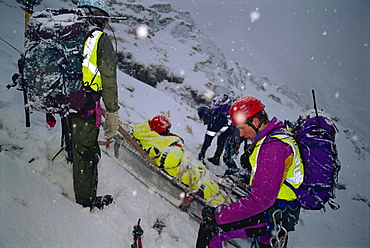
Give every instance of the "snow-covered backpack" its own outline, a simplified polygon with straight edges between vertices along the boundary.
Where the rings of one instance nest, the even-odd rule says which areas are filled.
[[[333,120],[322,111],[317,111],[316,106],[314,110],[310,110],[303,115],[301,115],[290,130],[297,142],[304,167],[304,176],[303,183],[296,189],[286,181],[284,183],[294,191],[297,196],[298,201],[301,207],[308,210],[314,210],[325,209],[324,205],[328,203],[334,211],[340,207],[334,200],[335,196],[335,190],[341,165],[339,160],[335,141],[335,137],[337,130]]]
[[[32,109],[47,113],[53,113],[66,114],[70,109],[79,110],[84,107],[84,96],[82,74],[83,48],[89,29],[85,18],[80,18],[84,15],[81,9],[46,9],[35,13],[30,17],[26,31],[24,52],[21,57],[19,64],[20,75],[23,81],[24,89],[27,92],[28,104]]]
[[[62,123],[62,150],[65,149],[67,153],[67,160],[73,161],[72,146],[70,137],[70,130],[68,122],[68,115],[71,111],[76,112],[82,109],[85,105],[85,96],[82,72],[83,55],[84,43],[89,34],[95,30],[90,27],[82,9],[46,9],[34,13],[29,19],[25,34],[25,43],[24,50],[18,63],[19,73],[15,78],[21,84],[24,95],[26,115],[26,127],[30,126],[29,116],[30,112],[30,108],[34,110],[46,113],[48,115],[56,113],[60,115]]]

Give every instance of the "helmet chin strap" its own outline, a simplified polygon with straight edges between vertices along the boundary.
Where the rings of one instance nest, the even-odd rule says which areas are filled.
[[[94,9],[96,10],[98,10],[94,8],[87,6],[89,7],[84,7],[86,11],[87,9],[89,13],[87,14],[90,16],[89,21],[92,24],[97,26],[101,29],[103,30],[105,28],[105,24],[107,24],[107,20],[109,19],[105,19],[104,16],[101,19],[100,16],[96,16],[94,13]],[[95,17],[92,17],[93,16]]]
[[[251,121],[247,120],[246,123],[251,126],[256,133],[257,136],[260,131],[261,130],[259,130],[264,122],[264,119],[266,118],[262,118],[261,120],[260,118],[260,122],[257,128]]]

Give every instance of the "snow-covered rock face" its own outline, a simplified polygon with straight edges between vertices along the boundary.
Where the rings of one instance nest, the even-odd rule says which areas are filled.
[[[258,91],[268,92],[272,100],[288,107],[298,103],[303,108],[308,108],[306,104],[291,91],[287,88],[282,88],[265,78],[254,77],[249,70],[234,62],[229,64],[224,55],[211,39],[202,34],[195,24],[189,13],[180,10],[165,2],[137,1],[130,1],[123,3],[112,1],[111,6],[111,16],[118,19],[112,18],[111,25],[114,31],[111,35],[116,37],[118,64],[118,68],[124,72],[170,95],[179,102],[184,102],[194,108],[204,105],[209,105],[214,96],[227,94],[235,98]]]
[[[125,17],[126,20],[112,20],[111,26],[116,30],[125,30],[124,34],[116,32],[118,49],[119,69],[159,89],[181,96],[181,101],[185,101],[192,106],[208,103],[214,95],[223,94],[232,94],[235,87],[239,82],[233,70],[229,70],[225,57],[213,43],[199,31],[189,13],[180,11],[167,3],[156,3],[146,4],[139,1],[133,1],[122,4],[115,3],[111,5],[113,17]],[[174,65],[172,61],[178,61],[178,57],[183,58],[182,62]],[[194,88],[194,79],[198,82]]]

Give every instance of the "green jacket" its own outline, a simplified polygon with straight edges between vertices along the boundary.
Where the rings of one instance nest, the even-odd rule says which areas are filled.
[[[119,110],[118,99],[117,79],[116,72],[116,58],[114,49],[110,39],[106,33],[103,33],[98,42],[98,50],[97,63],[102,79],[102,93],[103,101],[108,112],[114,112]]]

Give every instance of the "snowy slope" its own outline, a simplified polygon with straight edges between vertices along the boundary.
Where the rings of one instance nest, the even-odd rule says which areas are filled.
[[[46,129],[43,114],[35,112],[31,116],[31,128],[25,128],[22,93],[14,89],[6,90],[5,86],[10,83],[10,78],[16,70],[17,52],[2,42],[0,48],[0,209],[0,247],[129,247],[132,242],[132,228],[140,217],[144,231],[143,241],[144,247],[194,247],[197,234],[198,224],[145,187],[117,164],[115,160],[108,156],[112,151],[102,146],[102,158],[99,167],[99,194],[113,194],[116,199],[115,204],[104,210],[92,214],[73,202],[71,168],[61,155],[52,163],[51,159],[60,149],[60,129],[58,124],[54,130]],[[369,235],[369,153],[362,149],[361,139],[343,131],[352,128],[338,125],[341,131],[338,135],[339,154],[342,165],[339,181],[345,190],[337,190],[337,199],[341,206],[337,212],[330,209],[325,212],[302,211],[301,222],[290,236],[290,247],[367,247],[370,242]],[[206,128],[196,120],[196,111],[179,97],[174,99],[174,93],[166,91],[161,85],[158,90],[119,72],[118,78],[120,105],[120,119],[124,122],[133,125],[159,113],[167,114],[173,122],[172,131],[183,136],[187,149],[197,155]],[[296,119],[302,108],[280,95],[283,104],[278,103],[268,96],[280,87],[262,79],[251,80],[247,77],[244,82],[245,93],[258,97],[265,103],[268,112],[281,118]],[[0,6],[0,17],[1,22],[0,37],[19,49],[23,47],[23,13],[18,3],[11,1],[1,1]],[[65,6],[69,3],[45,0],[37,8]],[[182,58],[171,57],[170,64],[184,63]],[[152,228],[157,221],[164,224],[163,230]],[[173,46],[184,52],[189,50],[188,46],[177,46]],[[117,37],[125,37],[124,31],[115,30]],[[196,75],[192,73],[189,77],[188,83],[192,82]],[[166,45],[160,44],[158,50],[167,49]],[[260,90],[259,86],[265,86],[268,90]],[[208,155],[212,154],[213,150],[209,148]],[[196,61],[204,59],[200,56]]]

